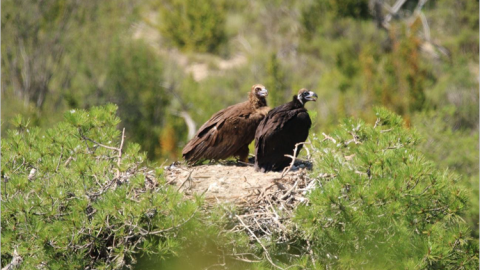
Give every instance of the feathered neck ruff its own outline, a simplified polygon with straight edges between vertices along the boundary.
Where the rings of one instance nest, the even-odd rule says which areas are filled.
[[[249,94],[249,103],[256,109],[267,106],[267,102],[265,98],[266,97],[263,97],[259,98],[255,93],[251,92]]]

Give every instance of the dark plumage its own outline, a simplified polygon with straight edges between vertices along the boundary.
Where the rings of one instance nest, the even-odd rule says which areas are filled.
[[[264,119],[260,123],[256,131],[255,138],[255,170],[264,172],[273,171],[281,171],[291,163],[291,158],[284,155],[293,155],[295,144],[306,140],[311,126],[311,120],[304,106],[306,102],[311,100],[316,101],[317,95],[306,89],[300,89],[297,96],[294,96],[292,101],[272,109]],[[298,145],[297,156],[302,146],[302,145]]]
[[[183,157],[190,163],[202,160],[215,159],[213,160],[225,159],[231,156],[237,157],[243,161],[247,161],[248,155],[248,145],[253,141],[256,129],[261,120],[263,119],[270,109],[267,105],[266,98],[268,92],[263,85],[258,84],[252,86],[249,96],[249,100],[241,103],[230,106],[216,113],[205,123],[200,128],[194,137],[188,143],[184,148],[182,152]]]

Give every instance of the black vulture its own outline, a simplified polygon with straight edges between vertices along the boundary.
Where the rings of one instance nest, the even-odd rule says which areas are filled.
[[[297,95],[293,96],[293,100],[287,103],[272,109],[263,120],[259,124],[255,134],[255,170],[264,172],[273,171],[281,171],[291,163],[291,158],[284,155],[293,155],[294,151],[295,145],[306,140],[311,126],[311,120],[304,106],[307,101],[316,101],[318,96],[313,92],[306,89],[300,89]],[[297,152],[297,156],[303,146],[299,144]]]

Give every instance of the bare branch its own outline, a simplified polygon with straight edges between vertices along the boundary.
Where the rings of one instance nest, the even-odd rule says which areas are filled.
[[[112,150],[119,151],[119,148],[108,146],[97,142],[92,139],[88,138],[83,135],[83,133],[81,133],[81,137],[85,140],[87,140],[92,142],[101,147]]]
[[[118,152],[117,159],[117,169],[116,178],[119,178],[120,176],[120,168],[122,155],[122,151],[124,143],[125,135],[125,128],[123,128],[121,138],[120,147],[114,147],[106,145],[99,143],[94,140],[89,138],[84,135],[80,128],[79,127],[79,132],[81,137],[86,141],[88,140],[88,141],[92,142],[97,145],[104,148],[116,151]],[[88,144],[87,147],[88,149]]]
[[[264,245],[261,242],[256,235],[252,232],[248,226],[246,226],[242,219],[237,215],[236,216],[237,218],[242,224],[250,233],[261,246],[265,252],[266,257],[267,259],[272,265],[273,266],[279,269],[283,269],[283,268],[279,266],[274,263],[273,262],[268,251]]]
[[[6,266],[1,269],[3,270],[12,270],[18,268],[23,261],[23,258],[20,256],[19,255],[16,249],[15,249],[13,253],[13,257],[10,263],[6,265]]]
[[[296,159],[298,148],[298,146],[306,144],[310,144],[306,142],[296,143],[295,146],[293,156],[291,155],[283,155],[292,159],[292,161],[288,167],[284,168],[284,169],[280,178],[281,179],[290,171],[293,166]]]
[[[120,147],[116,150],[118,151],[118,155],[117,166],[120,167],[122,155],[122,149],[124,144],[125,134],[125,128],[123,128],[121,140]]]
[[[326,140],[330,140],[334,143],[336,143],[336,140],[333,138],[329,136],[324,133],[321,134],[326,138],[322,140],[322,142]]]
[[[192,118],[186,111],[182,111],[179,115],[184,119],[188,129],[188,140],[192,139],[195,134],[196,130],[196,124]]]
[[[196,209],[189,218],[188,218],[179,224],[176,225],[168,228],[166,229],[155,231],[149,232],[146,234],[151,235],[155,235],[170,231],[178,228],[182,226],[192,219],[195,215],[197,213],[198,209]]]
[[[192,174],[195,170],[196,169],[192,169],[187,177],[177,189],[177,191],[179,191],[187,181],[191,180],[191,176]]]
[[[431,40],[430,31],[430,30],[426,17],[423,12],[420,12],[419,15],[423,26],[424,34],[426,40],[429,41]]]
[[[381,119],[379,118],[377,118],[373,128],[375,129],[378,125],[379,123],[380,125]]]
[[[390,26],[389,23],[394,15],[396,15],[400,9],[407,0],[397,0],[397,1],[394,5],[389,11],[389,14],[386,15],[384,20],[383,21],[383,25],[387,30]]]
[[[345,145],[347,145],[351,143],[352,142],[354,142],[356,144],[362,144],[362,142],[358,141],[359,137],[359,136],[352,132],[348,132],[352,135],[353,138],[350,140],[345,142]]]
[[[64,164],[64,165],[66,168],[73,159],[73,157],[71,156],[69,156]]]
[[[61,149],[61,153],[59,159],[59,160],[56,167],[55,172],[59,172],[58,171],[63,155],[63,145]]]

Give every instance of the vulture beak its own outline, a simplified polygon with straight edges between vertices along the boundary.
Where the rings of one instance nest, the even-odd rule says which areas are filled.
[[[307,96],[305,98],[306,100],[311,101],[316,101],[318,97],[317,94],[311,91],[309,91]]]
[[[269,96],[268,95],[268,90],[266,88],[262,88],[261,91],[258,92],[258,96],[263,97]]]

